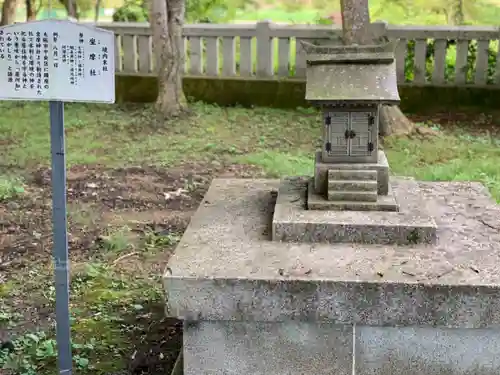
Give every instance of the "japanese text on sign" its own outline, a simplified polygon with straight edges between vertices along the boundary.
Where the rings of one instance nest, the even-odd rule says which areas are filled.
[[[0,99],[77,101],[94,102],[114,102],[114,57],[114,33],[64,20],[45,20],[21,24],[17,24],[0,27]]]

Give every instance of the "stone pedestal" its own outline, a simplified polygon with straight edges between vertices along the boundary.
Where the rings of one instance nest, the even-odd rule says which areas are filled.
[[[303,179],[284,179],[280,184],[272,224],[272,239],[276,241],[297,242],[391,244],[404,245],[420,243],[435,244],[437,233],[437,227],[434,219],[426,208],[421,191],[415,181],[395,180],[391,182],[391,196],[386,196],[389,201],[389,207],[393,205],[394,199],[402,203],[399,212],[376,211],[372,210],[360,211],[347,210],[343,211],[321,210],[312,210],[311,205],[324,205],[333,203],[312,193],[304,193],[313,191],[311,182]],[[367,205],[372,204],[377,208],[382,208],[383,198],[378,202],[355,202],[357,209],[359,204]],[[339,202],[339,204],[351,204],[351,202]],[[392,192],[392,186],[397,187],[396,191]],[[413,196],[408,200],[408,194]]]
[[[328,171],[333,170],[333,173],[338,180],[377,180],[377,193],[380,195],[387,195],[389,191],[389,164],[385,154],[382,150],[378,150],[378,163],[324,163],[322,160],[321,151],[316,152],[315,165],[314,188],[317,195],[326,195],[328,190]],[[375,172],[376,177],[373,176]]]
[[[184,331],[184,356],[185,364],[184,375],[218,374],[231,375],[252,375],[269,374],[278,375],[301,374],[322,374],[351,375],[353,363],[353,327],[328,323],[292,321],[275,322],[227,321],[201,321],[193,324],[186,324]]]
[[[393,194],[389,178],[389,164],[385,154],[382,150],[378,150],[377,163],[327,163],[322,160],[322,154],[319,150],[316,154],[314,182],[309,187],[307,209],[314,210],[353,211],[399,211],[399,206]]]
[[[412,222],[386,221],[395,228],[413,225],[421,229],[430,217],[434,223],[435,240],[431,243],[415,241],[402,245],[389,241],[385,243],[331,241],[340,230],[335,221],[339,212],[326,212],[322,223],[311,221],[310,211],[299,205],[307,203],[307,187],[310,177],[284,180],[215,179],[171,258],[164,276],[168,315],[185,320],[184,347],[184,373],[190,375],[400,375],[491,375],[500,373],[500,362],[497,354],[500,349],[500,236],[500,208],[494,204],[483,186],[473,183],[425,183],[404,179],[390,180],[393,191],[402,211],[387,213],[397,215],[411,208],[420,207]],[[374,227],[380,218],[372,218],[373,222],[360,222],[339,235],[347,239],[366,225]],[[292,230],[285,233],[285,241],[278,241],[279,225]],[[302,231],[293,231],[294,225],[302,225]],[[303,233],[308,233],[309,238],[294,238]],[[277,204],[271,192],[278,190]]]

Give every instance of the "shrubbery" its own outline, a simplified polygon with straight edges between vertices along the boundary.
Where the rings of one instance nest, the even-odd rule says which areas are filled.
[[[405,73],[406,81],[409,82],[413,80],[413,70],[415,54],[415,41],[409,41],[408,43],[407,54],[405,62]],[[469,45],[468,51],[467,76],[467,81],[472,81],[473,79],[475,68],[475,64],[477,57],[477,41],[472,41]],[[434,67],[434,61],[435,41],[431,40],[427,42],[426,59],[426,78],[430,80]],[[490,46],[488,53],[488,67],[487,82],[492,83],[494,79],[496,64],[496,57],[497,53],[496,49]],[[445,77],[446,81],[452,80],[455,75],[455,71],[456,61],[455,56],[446,56]],[[452,40],[447,42],[447,51],[453,50],[453,55],[455,55],[456,47],[456,41]]]
[[[142,1],[138,0],[130,0],[125,2],[122,6],[116,9],[113,15],[113,22],[148,22],[148,11],[146,3]]]
[[[243,8],[248,4],[250,4],[253,0],[186,0],[186,10],[185,17],[187,22],[212,23],[224,22],[234,18],[237,10]],[[113,16],[113,21],[118,22],[147,22],[149,18],[148,11],[148,2],[143,0],[127,0],[125,4],[116,10]]]

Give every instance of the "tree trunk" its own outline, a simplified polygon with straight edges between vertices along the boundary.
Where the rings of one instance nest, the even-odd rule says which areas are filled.
[[[183,65],[184,58],[182,38],[182,29],[184,18],[184,0],[152,0],[150,4],[150,22],[153,36],[152,39],[158,72],[158,95],[155,107],[158,119],[160,124],[165,120],[170,118],[177,117],[182,114],[187,110],[187,101],[183,91],[181,69]]]
[[[464,6],[463,0],[456,0],[453,7],[453,19],[454,25],[462,25],[465,23]]]
[[[101,0],[96,0],[95,8],[95,12],[94,21],[97,23],[99,19],[99,14],[101,6]]]
[[[4,0],[4,2],[2,8],[2,15],[0,21],[0,26],[3,26],[15,23],[16,16],[16,12],[17,0]]]
[[[344,43],[349,44],[371,44],[375,38],[375,35],[371,35],[369,31],[370,20],[368,0],[341,0],[341,4],[343,27],[343,35]],[[389,106],[383,105],[380,114],[380,121],[381,127],[380,131],[381,135],[389,135],[396,134],[400,135],[407,134],[411,134],[415,128],[414,124],[402,113],[398,106]]]
[[[370,23],[370,17],[369,13],[368,0],[341,0],[342,27],[343,29],[343,39],[345,44],[370,44],[371,40],[370,35],[366,30]]]
[[[35,9],[35,7],[34,0],[27,0],[25,1],[26,9],[26,20],[28,21],[32,21],[36,20],[37,13]]]
[[[79,17],[77,3],[75,0],[61,0],[61,1],[65,8],[67,12],[69,18],[71,18],[78,21]]]
[[[382,106],[381,110],[379,115],[381,120],[380,125],[379,133],[381,136],[392,135],[406,135],[412,133],[414,130],[414,125],[402,112],[398,106]]]

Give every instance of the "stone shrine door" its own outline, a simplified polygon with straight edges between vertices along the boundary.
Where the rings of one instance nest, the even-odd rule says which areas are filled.
[[[325,137],[324,154],[330,161],[348,162],[350,158],[369,157],[374,150],[374,145],[372,139],[376,113],[369,111],[346,111],[344,112],[325,112]]]
[[[349,130],[350,130],[348,145],[349,143],[349,156],[370,156],[373,150],[373,146],[371,137],[375,119],[373,113],[367,112],[350,112]]]
[[[325,115],[325,150],[329,156],[333,157],[337,156],[340,157],[349,155],[349,143],[346,135],[349,130],[349,112],[327,112]]]

